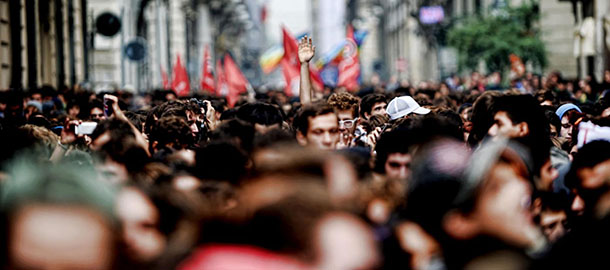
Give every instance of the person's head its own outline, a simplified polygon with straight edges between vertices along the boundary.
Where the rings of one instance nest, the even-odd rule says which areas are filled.
[[[250,123],[237,119],[231,119],[229,120],[223,120],[223,123],[218,126],[210,135],[210,141],[227,141],[232,143],[237,146],[242,150],[249,153],[252,149],[252,144],[256,133],[254,127]]]
[[[464,173],[463,179],[453,203],[454,210],[447,213],[444,218],[443,227],[446,233],[454,239],[463,240],[475,238],[479,236],[491,237],[512,246],[523,248],[531,247],[539,242],[541,234],[537,227],[533,225],[528,203],[532,192],[526,162],[522,158],[526,150],[510,143],[506,140],[498,140],[486,143],[481,148],[474,152]]]
[[[389,178],[396,179],[406,179],[410,174],[410,168],[412,157],[410,150],[413,143],[409,131],[397,130],[393,130],[388,132],[383,133],[380,138],[375,147],[376,156],[375,161],[375,171],[384,175]]]
[[[42,91],[38,89],[34,89],[30,91],[29,94],[28,100],[31,100],[36,101],[40,103],[44,102],[43,101]]]
[[[265,133],[272,129],[277,129],[281,128],[282,122],[284,121],[283,116],[281,110],[277,107],[273,105],[265,103],[249,103],[245,104],[238,108],[237,113],[237,117],[242,120],[248,122],[254,126],[256,132],[261,133]]]
[[[334,150],[336,147],[339,140],[339,126],[338,119],[332,107],[325,103],[315,103],[317,104],[306,105],[299,110],[293,121],[293,125],[296,131],[297,142],[301,145],[327,150]]]
[[[191,129],[187,123],[183,118],[175,116],[167,116],[159,119],[152,128],[149,138],[149,140],[153,150],[158,150],[164,148],[178,150],[184,149],[192,144],[193,138]]]
[[[387,99],[385,95],[381,94],[376,94],[372,93],[374,94],[369,94],[363,97],[360,103],[360,114],[363,119],[369,119],[373,115],[382,114],[386,114]]]
[[[497,91],[486,91],[477,98],[473,104],[472,115],[471,114],[472,128],[470,134],[469,132],[468,142],[471,147],[477,146],[484,138],[487,135],[490,128],[494,123],[494,115],[492,112],[492,105],[494,102],[495,97],[501,96],[501,93]]]
[[[495,98],[492,108],[494,122],[487,133],[491,136],[501,136],[514,139],[527,147],[531,154],[533,159],[533,170],[532,174],[538,176],[548,176],[542,173],[547,171],[541,171],[546,163],[548,169],[553,169],[550,165],[550,149],[551,145],[549,127],[549,123],[541,107],[535,99],[535,98],[529,95],[506,95]],[[547,179],[543,182],[551,182],[553,179]],[[536,185],[539,189],[542,185],[538,183]]]
[[[574,191],[576,195],[572,204],[572,210],[577,212],[579,204],[584,203],[584,212],[599,218],[605,217],[610,211],[607,198],[610,193],[610,142],[599,140],[585,144],[575,155],[566,179],[567,181],[566,185]]]
[[[340,93],[333,93],[328,99],[328,104],[335,109],[336,114],[339,119],[339,128],[342,133],[348,132],[352,134],[355,129],[357,123],[359,112],[358,113],[360,99],[359,98],[347,92],[342,92]]]
[[[3,223],[2,250],[2,268],[11,269],[116,269],[117,252],[116,229],[113,223],[115,218],[112,211],[114,204],[115,194],[110,187],[96,180],[90,168],[80,168],[64,164],[32,164],[30,160],[20,160],[11,165],[10,177],[2,183],[1,191]]]
[[[549,241],[553,243],[557,241],[567,233],[568,210],[570,209],[570,201],[567,194],[563,193],[544,192],[544,193],[539,194],[540,206],[540,212],[535,219],[542,230],[542,231]]]
[[[222,142],[212,142],[196,150],[196,164],[195,166],[199,179],[210,180],[225,181],[234,185],[239,185],[241,178],[246,175],[246,167],[248,160],[248,158],[244,152],[232,143]]]
[[[69,117],[77,119],[81,113],[81,109],[79,104],[74,101],[70,101],[66,106],[66,113],[67,113]]]
[[[174,252],[183,252],[190,249],[196,240],[198,222],[201,216],[202,211],[206,206],[202,205],[197,192],[180,191],[173,188],[168,183],[151,186],[147,188],[129,187],[123,188],[118,196],[115,210],[121,224],[121,237],[127,257],[137,265],[146,266],[158,266],[169,263],[167,260],[172,260],[171,256],[179,256],[183,254],[170,254]]]
[[[560,119],[561,119],[561,128],[559,134],[559,138],[563,138],[569,142],[572,142],[574,130],[574,125],[577,120],[581,118],[585,115],[577,110],[570,110],[566,112],[565,112]]]
[[[95,100],[90,103],[89,114],[89,120],[97,122],[98,122],[107,118],[106,117],[104,113],[104,106],[102,102],[98,100]]]
[[[158,229],[160,219],[158,210],[147,195],[139,189],[134,187],[124,187],[118,195],[116,212],[119,219],[121,221],[122,233],[121,237],[125,247],[126,254],[133,260],[137,262],[148,262],[159,256],[164,249],[166,244],[166,238]]]
[[[510,138],[530,137],[538,135],[548,137],[548,126],[545,115],[540,106],[532,96],[526,95],[506,95],[495,98],[492,107],[492,111],[494,122],[487,132],[491,136],[496,136],[498,135]]]
[[[410,114],[414,114],[423,115],[428,114],[431,110],[421,107],[411,96],[402,96],[393,99],[387,106],[386,112],[390,117],[391,120],[394,120],[409,116]]]

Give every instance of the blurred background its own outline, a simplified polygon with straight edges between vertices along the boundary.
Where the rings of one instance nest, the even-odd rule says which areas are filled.
[[[475,71],[487,73],[498,71],[502,73],[527,71],[539,74],[559,69],[567,79],[594,76],[601,82],[604,70],[610,67],[608,59],[610,42],[610,0],[277,0],[0,0],[0,89],[16,88],[32,89],[48,84],[58,89],[77,86],[101,91],[119,89],[137,92],[144,92],[164,87],[164,79],[171,78],[179,57],[187,73],[193,89],[198,89],[208,49],[208,62],[214,63],[226,54],[231,55],[251,85],[260,91],[283,87],[285,83],[278,63],[283,54],[282,26],[296,38],[306,35],[313,37],[317,49],[315,63],[325,84],[333,86],[337,76],[337,61],[344,47],[348,25],[353,26],[361,69],[360,80],[365,84],[381,82],[390,83],[432,81],[441,81],[456,74]]]

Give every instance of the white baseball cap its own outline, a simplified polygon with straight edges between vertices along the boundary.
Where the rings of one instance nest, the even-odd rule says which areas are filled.
[[[386,111],[389,116],[393,120],[400,118],[411,113],[422,114],[429,114],[430,110],[420,106],[411,96],[402,96],[393,99],[388,105]]]

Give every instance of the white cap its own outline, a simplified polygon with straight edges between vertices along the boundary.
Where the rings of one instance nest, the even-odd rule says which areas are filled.
[[[428,114],[431,110],[421,107],[411,96],[402,96],[393,99],[388,105],[386,111],[389,116],[393,120],[400,118],[411,113],[424,114]]]

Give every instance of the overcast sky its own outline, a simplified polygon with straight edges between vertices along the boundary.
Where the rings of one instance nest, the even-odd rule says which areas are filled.
[[[294,36],[306,32],[311,32],[311,21],[310,0],[269,0],[267,5],[268,9],[267,26],[267,34],[269,42],[273,42],[277,43],[281,42],[282,35],[280,26],[283,24],[291,31]]]

